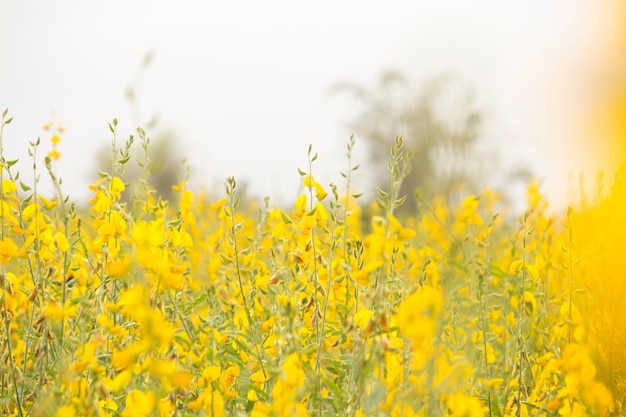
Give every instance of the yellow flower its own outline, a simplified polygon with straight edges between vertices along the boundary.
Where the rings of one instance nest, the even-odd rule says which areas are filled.
[[[121,307],[123,312],[129,315],[134,316],[138,311],[146,308],[147,290],[144,286],[138,285],[127,289],[122,292],[119,297],[119,302],[118,300],[117,305]]]
[[[324,227],[325,224],[329,216],[324,207],[321,203],[317,203],[315,206],[315,211],[314,216],[316,220],[316,225],[319,227]]]
[[[183,274],[179,272],[175,272],[171,270],[162,275],[162,282],[164,286],[170,289],[180,289],[183,287],[185,280]]]
[[[369,278],[371,273],[376,270],[380,267],[384,265],[384,262],[379,259],[377,260],[371,260],[366,262],[360,270],[354,272],[352,275],[359,283],[360,285],[364,287],[370,284],[370,280]]]
[[[54,236],[54,240],[59,250],[64,253],[68,251],[69,247],[69,243],[66,237],[63,233],[59,232],[56,232]]]
[[[131,231],[131,237],[137,246],[145,248],[152,248],[160,246],[162,244],[164,237],[164,224],[162,219],[158,219],[150,222],[149,224],[142,221],[135,224]]]
[[[302,365],[301,359],[297,353],[291,353],[287,358],[281,367],[282,371],[282,380],[290,387],[294,387],[303,386],[305,379],[305,374]]]
[[[229,385],[234,383],[236,378],[240,376],[240,368],[236,365],[232,365],[234,366],[230,366],[223,371],[222,376],[223,379],[225,383]]]
[[[537,268],[531,264],[522,260],[516,260],[511,263],[509,269],[509,274],[516,275],[524,270],[526,271],[533,282],[537,281],[539,274]]]
[[[354,322],[355,326],[360,327],[363,331],[370,323],[370,321],[373,316],[373,314],[370,310],[366,309],[361,309],[354,317]]]
[[[110,210],[113,203],[113,200],[107,196],[103,191],[97,191],[93,199],[90,200],[91,205],[91,210],[98,213],[104,213]]]
[[[428,285],[425,285],[404,299],[398,308],[396,315],[396,320],[402,331],[405,336],[412,340],[415,349],[419,349],[434,337],[436,329],[436,322],[443,306],[443,299],[440,291]]]
[[[1,184],[2,194],[6,197],[16,192],[17,190],[17,185],[12,181],[8,179],[3,179]]]
[[[204,414],[214,417],[224,417],[225,415],[224,399],[219,391],[214,391],[211,387],[201,392],[198,398],[189,402],[189,408],[193,411],[198,411],[202,409],[208,412]]]
[[[113,177],[110,182],[109,189],[110,193],[114,200],[117,201],[121,198],[121,194],[125,189],[125,185],[122,180],[118,177]]]
[[[183,388],[189,386],[194,377],[191,373],[184,371],[177,371],[169,377],[169,379],[173,387],[178,388]]]
[[[483,223],[482,218],[476,212],[478,205],[478,199],[474,196],[469,196],[464,199],[462,206],[458,219],[459,224],[468,224],[477,226],[481,226]]]
[[[121,392],[128,387],[132,375],[130,369],[125,369],[120,372],[111,380],[107,377],[104,381],[104,385],[108,388],[110,392],[116,394]]]
[[[315,181],[314,177],[310,174],[308,174],[304,176],[303,182],[303,186],[307,188],[312,187],[314,186]]]
[[[164,360],[156,358],[152,358],[149,368],[152,374],[160,376],[171,377],[176,371],[176,362],[169,360]]]
[[[0,265],[6,265],[12,257],[17,255],[18,251],[18,247],[9,237],[0,240]]]
[[[296,200],[295,205],[296,210],[294,213],[295,218],[296,217],[302,217],[306,209],[307,199],[306,194],[302,193]]]
[[[536,311],[537,304],[534,295],[530,292],[525,290],[524,295],[524,303],[526,308],[530,315]]]
[[[134,389],[126,397],[126,407],[119,416],[124,417],[147,417],[152,413],[156,406],[156,397],[154,393],[150,391],[144,393],[144,392]]]
[[[324,200],[326,198],[327,194],[327,193],[322,186],[322,185],[317,182],[312,175],[308,174],[304,177],[303,183],[304,187],[309,188],[314,188],[315,190],[316,198],[320,201]]]
[[[485,413],[481,403],[477,398],[468,396],[460,393],[451,395],[446,402],[451,413],[446,415],[452,417],[484,417]]]
[[[211,209],[217,211],[221,209],[225,204],[228,200],[227,198],[222,198],[218,200],[210,206]]]
[[[247,396],[247,400],[253,402],[259,401],[258,400],[258,396],[255,390],[251,389],[248,392]]]
[[[175,191],[179,192],[180,191],[185,187],[186,183],[186,181],[181,181],[181,182],[175,185],[172,185],[172,189]]]
[[[215,365],[209,365],[203,370],[202,375],[206,382],[210,383],[217,380],[219,378],[221,371],[220,367]]]
[[[266,382],[266,378],[264,372],[261,370],[255,372],[250,376],[250,380],[254,382],[255,384],[260,385],[265,383]]]
[[[194,195],[191,191],[187,190],[185,190],[181,195],[179,205],[180,209],[182,213],[187,213],[191,211],[193,207]]]
[[[47,156],[49,158],[55,160],[59,160],[60,158],[60,153],[55,149],[54,149],[48,153]]]
[[[486,346],[486,351],[487,363],[492,364],[496,362],[496,357],[494,349],[492,344],[490,343],[489,342]]]
[[[69,406],[63,406],[59,407],[59,408],[55,414],[55,417],[75,417],[76,415],[75,407],[67,405]]]
[[[102,415],[106,417],[111,417],[118,414],[115,413],[111,413],[112,410],[114,412],[118,410],[118,407],[117,403],[113,398],[109,397],[105,397],[105,399],[99,401],[98,404],[99,409]]]
[[[327,193],[322,186],[322,185],[316,182],[314,184],[316,196],[319,201],[321,201],[325,199],[327,195]]]
[[[62,308],[56,301],[50,300],[45,308],[44,313],[46,317],[55,322],[59,322],[64,318],[64,313]]]
[[[141,352],[136,344],[132,346],[124,349],[118,349],[113,351],[112,354],[111,365],[112,363],[114,369],[120,370],[124,370],[131,366],[137,359]]]
[[[396,233],[399,238],[403,240],[408,240],[413,238],[417,233],[414,229],[408,228],[403,227],[396,217],[391,214],[387,214],[387,218],[390,230]]]
[[[106,271],[109,276],[116,277],[122,277],[126,275],[130,270],[131,265],[131,261],[129,257],[125,256],[124,257],[108,263],[106,267]]]

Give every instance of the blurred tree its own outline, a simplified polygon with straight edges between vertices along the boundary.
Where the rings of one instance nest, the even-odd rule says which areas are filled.
[[[438,194],[451,200],[462,189],[475,189],[480,181],[480,172],[486,165],[495,162],[484,155],[479,158],[476,146],[479,140],[483,114],[476,107],[472,90],[462,85],[460,79],[449,74],[445,74],[434,78],[417,92],[402,73],[390,71],[381,75],[375,88],[369,89],[354,83],[337,84],[335,91],[348,93],[357,103],[356,113],[348,125],[354,133],[366,139],[375,169],[377,185],[384,189],[388,187],[387,163],[389,152],[396,136],[403,136],[406,148],[412,151],[411,170],[400,191],[408,197],[403,209],[415,210],[417,206],[416,192],[424,200]]]
[[[144,75],[154,60],[154,52],[149,49],[145,54],[137,69],[134,79],[126,88],[125,96],[130,108],[130,114],[133,124],[140,127],[137,131],[139,138],[135,138],[135,142],[146,142],[141,145],[142,150],[136,149],[139,144],[135,143],[135,149],[131,149],[132,162],[124,166],[123,181],[130,184],[130,192],[125,194],[127,199],[131,193],[140,190],[140,182],[143,178],[157,191],[157,195],[167,200],[171,200],[174,195],[172,186],[183,180],[185,176],[183,160],[179,146],[176,146],[176,133],[170,129],[158,128],[159,120],[156,114],[146,121],[142,119],[141,114],[139,88]],[[112,166],[111,146],[104,145],[96,153],[96,160],[99,170],[109,172]],[[143,129],[157,132],[153,140],[147,137],[141,139]],[[144,164],[141,168],[137,162]]]
[[[130,152],[131,156],[129,163],[125,165],[123,173],[121,177],[124,182],[130,185],[129,190],[125,195],[127,201],[131,194],[139,192],[141,187],[140,181],[147,178],[148,184],[155,189],[160,197],[170,201],[175,197],[172,187],[182,181],[185,176],[185,166],[183,162],[183,157],[176,144],[176,137],[174,132],[163,128],[155,135],[154,139],[150,139],[147,145],[147,156],[141,147],[139,138],[135,138],[133,148]],[[110,172],[112,168],[112,154],[110,145],[103,145],[96,153],[96,161],[98,169],[105,172]],[[148,166],[140,167],[137,162],[141,163]]]

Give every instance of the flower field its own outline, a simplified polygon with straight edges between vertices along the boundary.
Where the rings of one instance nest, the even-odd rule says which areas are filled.
[[[391,178],[388,188],[379,190],[376,204],[364,205],[350,183],[358,168],[352,165],[350,140],[341,184],[320,184],[314,177],[323,164],[310,147],[299,173],[304,191],[289,208],[272,207],[269,202],[242,204],[235,179],[227,178],[222,196],[213,196],[188,189],[185,182],[175,185],[177,201],[164,201],[149,184],[148,161],[130,157],[131,142],[117,146],[115,122],[111,123],[113,164],[93,186],[89,207],[81,208],[65,197],[61,181],[55,174],[62,128],[46,125],[54,149],[43,158],[38,141],[29,145],[36,175],[48,176],[56,187],[56,196],[41,196],[36,185],[21,178],[10,155],[2,155],[0,227],[0,414],[11,416],[351,416],[621,416],[626,377],[626,329],[623,325],[626,260],[626,181],[624,170],[599,182],[597,194],[584,196],[563,213],[552,214],[536,183],[528,187],[526,209],[519,213],[500,213],[505,206],[493,190],[465,196],[457,205],[438,199],[421,202],[419,214],[398,213],[404,197],[398,194],[408,158],[399,137],[391,150],[389,164]],[[138,162],[146,171],[138,184],[125,184],[122,179],[125,165]],[[149,143],[144,131],[138,131],[144,151]],[[7,111],[2,116],[2,129],[10,127]]]

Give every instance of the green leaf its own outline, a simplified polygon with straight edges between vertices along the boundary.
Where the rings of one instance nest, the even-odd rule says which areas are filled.
[[[281,215],[282,221],[286,224],[292,224],[293,222],[291,218],[283,211],[281,209]]]
[[[175,335],[174,338],[174,340],[178,342],[181,346],[187,346],[188,348],[191,347],[191,343],[185,338],[180,335]]]
[[[227,265],[233,263],[233,260],[229,257],[226,255],[222,253],[219,253],[219,255],[223,263]]]
[[[379,196],[384,199],[389,197],[389,194],[381,189],[382,188],[376,187],[376,191]]]
[[[196,298],[192,303],[187,306],[186,307],[183,311],[185,316],[189,314],[193,309],[204,301],[207,297],[207,293],[203,293],[203,294]]]
[[[380,382],[376,382],[370,394],[365,398],[364,403],[364,411],[369,414],[382,402],[386,395],[386,391],[384,386]]]
[[[130,155],[127,155],[124,157],[117,161],[121,165],[125,165],[130,159]]]
[[[176,219],[168,222],[168,228],[178,228],[182,223],[184,219],[181,217],[177,217]]]
[[[325,384],[334,395],[335,399],[341,399],[345,397],[338,386],[329,378],[325,376],[324,378],[323,376],[323,380]]]
[[[406,200],[407,196],[405,194],[404,196],[398,199],[394,202],[394,206],[397,207],[401,206]]]
[[[239,253],[240,257],[241,255],[245,256],[249,255],[253,248],[253,246],[251,245],[246,248],[240,251]]]
[[[339,375],[339,372],[345,372],[345,371],[347,367],[346,363],[339,360],[334,359],[330,358],[326,358],[325,360],[324,358],[325,369],[326,369],[332,372],[337,375]]]
[[[314,344],[310,344],[303,348],[302,352],[305,354],[309,354],[314,352],[317,350],[317,346]]]
[[[99,177],[102,178],[108,178],[109,176],[109,174],[103,171],[97,170],[96,170]]]

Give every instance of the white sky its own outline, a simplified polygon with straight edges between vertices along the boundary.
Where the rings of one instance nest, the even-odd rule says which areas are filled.
[[[28,142],[42,136],[42,156],[51,147],[41,125],[55,117],[67,128],[60,147],[62,158],[58,169],[73,200],[88,196],[87,186],[93,179],[93,154],[111,140],[107,125],[114,117],[120,121],[118,141],[125,140],[137,123],[125,98],[125,89],[133,80],[143,56],[151,49],[155,57],[138,85],[141,124],[157,114],[160,127],[175,130],[182,152],[191,164],[193,183],[221,184],[229,174],[248,184],[251,192],[278,202],[290,201],[299,189],[298,167],[306,168],[306,149],[311,142],[320,156],[314,170],[323,182],[340,181],[339,171],[346,169],[345,146],[350,133],[343,127],[342,110],[327,92],[334,82],[348,80],[369,85],[386,69],[398,69],[417,81],[443,70],[455,70],[475,87],[488,116],[487,135],[510,164],[523,159],[545,182],[545,191],[561,199],[569,176],[582,168],[563,151],[564,143],[559,128],[567,118],[567,104],[577,99],[563,94],[573,84],[568,65],[577,64],[597,40],[598,25],[586,1],[388,1],[383,3],[372,1],[323,1],[307,4],[289,1],[202,2],[198,1],[0,1],[0,109],[8,108],[15,121],[5,129],[4,144],[6,159],[21,158],[22,179],[29,182]]]

